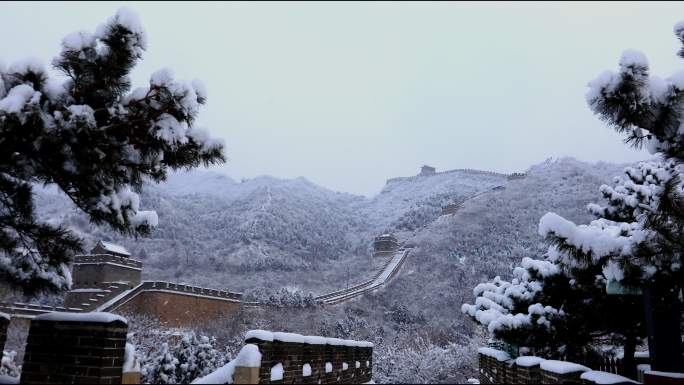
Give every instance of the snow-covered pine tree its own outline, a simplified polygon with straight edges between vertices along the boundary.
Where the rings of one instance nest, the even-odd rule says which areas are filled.
[[[684,280],[684,205],[682,169],[684,160],[684,113],[684,72],[679,72],[666,79],[650,76],[648,61],[642,53],[634,50],[626,50],[620,59],[618,72],[605,72],[590,83],[587,101],[592,111],[617,131],[625,135],[625,141],[636,147],[646,146],[651,153],[656,153],[664,158],[662,167],[668,171],[663,172],[664,184],[654,200],[655,209],[649,209],[639,213],[635,221],[619,230],[611,225],[604,230],[587,236],[583,241],[602,245],[618,252],[605,263],[613,272],[613,278],[619,282],[624,278],[628,282],[636,279],[644,290],[645,312],[649,330],[649,347],[654,370],[665,371],[684,371],[684,357],[682,357],[680,324],[681,308],[680,296]],[[684,45],[684,21],[674,26],[674,34]],[[684,59],[684,47],[677,53]],[[622,250],[614,250],[621,245]]]
[[[592,344],[609,342],[624,345],[625,364],[631,375],[634,370],[633,352],[645,333],[641,298],[633,296],[607,296],[606,285],[611,280],[623,281],[626,285],[636,285],[659,274],[659,270],[672,271],[669,265],[658,265],[659,269],[643,265],[649,255],[653,255],[652,244],[656,233],[643,228],[639,221],[658,209],[658,201],[675,169],[674,163],[643,162],[636,167],[625,168],[625,176],[615,178],[615,187],[601,185],[600,191],[607,205],[589,204],[587,209],[598,218],[587,225],[576,225],[551,212],[540,219],[539,232],[551,242],[545,262],[524,258],[520,267],[513,271],[514,279],[509,283],[498,278],[475,287],[476,304],[463,306],[463,311],[488,328],[495,337],[547,354],[561,350],[570,356],[586,352]]]
[[[178,363],[178,360],[170,350],[168,343],[162,343],[157,351],[152,352],[143,365],[141,372],[144,383],[157,384],[172,384],[179,383],[176,377]]]
[[[73,254],[82,249],[80,240],[61,225],[42,221],[35,215],[32,189],[35,184],[55,184],[95,223],[105,223],[125,234],[144,235],[157,226],[156,212],[140,211],[139,193],[145,180],[164,181],[169,169],[190,168],[224,162],[223,145],[194,124],[200,107],[206,100],[206,91],[200,82],[177,82],[170,71],[162,70],[153,74],[148,85],[131,91],[130,73],[146,49],[147,37],[136,15],[131,10],[121,9],[94,33],[76,32],[63,39],[61,52],[51,63],[61,76],[53,76],[39,62],[28,60],[0,69],[0,231],[0,273],[5,281],[28,293],[44,290],[64,290],[70,283],[67,264]]]
[[[179,383],[189,383],[193,380],[198,377],[198,369],[197,352],[199,341],[193,331],[184,335],[175,349],[175,356],[178,362],[176,369],[176,378]]]
[[[209,374],[226,363],[226,355],[227,353],[219,351],[216,347],[217,342],[214,337],[201,336],[196,351],[197,371],[196,376],[199,377],[205,376]]]
[[[557,262],[525,258],[513,271],[513,279],[508,282],[496,276],[492,281],[480,284],[474,289],[475,303],[462,305],[462,311],[487,328],[493,337],[529,351],[534,354],[550,358],[582,359],[597,352],[597,345],[609,343],[617,345],[622,344],[633,353],[639,338],[644,334],[640,302],[632,297],[609,298],[605,292],[605,280],[601,275],[601,266],[595,265],[587,269],[575,270]],[[625,361],[626,366],[633,370],[635,364]],[[611,313],[615,319],[604,316]]]

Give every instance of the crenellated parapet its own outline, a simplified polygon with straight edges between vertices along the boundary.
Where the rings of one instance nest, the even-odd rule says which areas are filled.
[[[373,354],[373,343],[315,336],[304,336],[299,334],[252,330],[245,335],[245,345],[233,362],[202,378],[193,382],[197,384],[212,383],[273,384],[355,384],[367,383],[372,380]],[[225,370],[228,366],[233,366],[233,371]]]

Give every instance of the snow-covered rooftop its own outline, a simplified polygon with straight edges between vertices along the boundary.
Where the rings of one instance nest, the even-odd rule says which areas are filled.
[[[99,245],[106,250],[116,254],[118,254],[130,256],[131,254],[122,246],[107,242],[101,241],[100,240]]]

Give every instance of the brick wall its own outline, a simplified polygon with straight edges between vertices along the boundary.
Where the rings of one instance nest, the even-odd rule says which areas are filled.
[[[78,383],[121,384],[127,326],[124,322],[117,320],[109,322],[58,321],[35,320],[31,322],[22,371],[21,383],[31,384],[36,383],[45,384]]]
[[[569,384],[592,383],[590,382],[583,382],[580,377],[584,371],[578,371],[566,373],[561,374],[548,371],[541,369],[541,377],[542,383],[547,384]]]
[[[574,363],[564,362],[563,369],[568,373],[555,373],[561,362],[548,361],[534,357],[527,357],[527,362],[519,361],[522,366],[516,365],[516,360],[508,358],[504,352],[488,348],[489,352],[484,352],[481,348],[479,354],[479,375],[480,383],[485,384],[576,384],[584,383],[589,384],[595,383],[587,379],[581,379],[582,374],[589,371],[589,368]],[[599,373],[611,376],[615,383],[634,383],[630,379],[606,372],[592,372],[592,374]],[[535,359],[530,362],[530,358]],[[548,370],[543,370],[545,366]]]
[[[259,371],[259,384],[282,384],[301,383],[308,384],[365,383],[372,379],[372,347],[341,346],[333,345],[321,345],[275,341],[264,341],[252,337],[244,342],[257,345],[262,355],[261,364]],[[279,363],[282,364],[284,371],[283,380],[271,381],[271,368]],[[303,376],[303,367],[306,363],[311,366],[311,376]],[[332,372],[326,373],[326,363],[332,363]],[[347,370],[342,368],[346,362]],[[359,367],[355,367],[358,361]]]
[[[7,331],[10,321],[9,316],[3,313],[0,313],[0,351],[4,350],[5,345],[7,338]]]
[[[510,359],[502,361],[494,357],[479,352],[479,372],[480,382],[483,384],[495,384],[512,383],[514,379],[517,379],[517,374],[516,367],[513,360]]]
[[[525,366],[527,367],[518,366],[516,369],[517,373],[517,377],[516,384],[537,384],[541,383],[541,373],[539,365],[534,365],[532,366]]]
[[[143,291],[128,302],[116,309],[116,313],[127,314],[145,314],[157,318],[167,326],[174,327],[191,326],[211,320],[215,320],[240,311],[242,305],[237,301],[230,301],[197,295],[188,295],[159,291]]]

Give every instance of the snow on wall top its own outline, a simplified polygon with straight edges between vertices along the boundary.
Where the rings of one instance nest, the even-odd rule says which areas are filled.
[[[517,358],[516,358],[515,362],[517,366],[525,367],[529,367],[533,366],[538,365],[546,359],[534,356],[521,356]]]
[[[0,312],[0,318],[2,318],[8,321],[10,320],[10,316],[8,314]]]
[[[506,352],[491,348],[487,347],[482,347],[478,349],[478,353],[483,354],[483,355],[497,359],[499,361],[506,361],[511,359],[510,355]]]
[[[558,374],[565,374],[575,372],[584,372],[591,371],[591,369],[585,366],[578,364],[570,362],[553,360],[544,360],[540,365],[540,369],[544,370]]]
[[[643,373],[645,374],[675,379],[684,379],[684,373],[673,372],[669,372],[655,371],[650,370]]]
[[[637,384],[637,382],[622,376],[606,372],[598,371],[589,371],[582,374],[580,378],[591,382],[595,384],[619,384],[632,383]]]
[[[104,312],[73,313],[64,312],[53,312],[36,316],[33,320],[68,322],[90,322],[109,323],[117,321],[120,321],[127,324],[127,320],[121,316],[110,313]]]
[[[358,347],[374,347],[373,343],[362,341],[346,340],[334,338],[329,338],[317,336],[305,336],[293,333],[273,332],[262,330],[249,330],[245,336],[245,340],[253,339],[252,338],[270,342],[275,341],[294,343],[301,343],[315,345],[324,345]]]
[[[256,368],[260,367],[261,363],[262,356],[259,351],[258,346],[251,344],[246,344],[241,350],[236,359],[236,366],[243,367]]]
[[[130,256],[131,254],[122,246],[108,242],[100,241],[99,244],[106,250],[114,253],[119,254]]]
[[[235,368],[236,366],[245,367],[260,367],[261,363],[261,354],[259,351],[257,346],[252,344],[248,344],[243,346],[236,358],[224,366],[205,376],[195,379],[191,384],[232,384]]]

